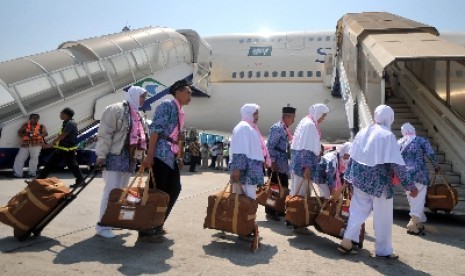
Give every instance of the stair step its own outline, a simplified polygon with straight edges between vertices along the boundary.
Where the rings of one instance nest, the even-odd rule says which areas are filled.
[[[387,106],[388,105],[392,103],[406,103],[404,102],[406,101],[401,98],[395,97],[391,97],[393,98],[389,98],[386,102]]]
[[[405,107],[395,107],[395,108],[393,107],[394,112],[395,114],[400,113],[411,113],[411,111],[409,107],[407,106]]]
[[[396,120],[395,120],[392,125],[391,128],[394,129],[400,129],[403,124],[407,122],[408,122],[413,125],[415,129],[424,129],[423,124],[417,121],[418,122],[407,121],[403,122]]]
[[[386,104],[388,105],[395,110],[398,108],[403,108],[408,107],[410,106],[406,103],[404,102],[400,103],[401,102],[397,103],[390,103]]]
[[[397,112],[396,114],[395,112],[394,118],[395,116],[395,121],[399,119],[416,119],[418,123],[418,118],[413,113],[409,112]]]
[[[421,124],[421,123],[418,119],[418,118],[411,117],[409,118],[397,117],[399,116],[395,115],[394,123],[397,123],[401,125],[407,122],[411,123],[412,124]]]

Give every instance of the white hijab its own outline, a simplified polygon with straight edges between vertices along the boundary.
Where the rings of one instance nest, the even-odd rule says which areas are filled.
[[[375,110],[374,115],[376,123],[360,131],[356,136],[352,144],[350,151],[351,158],[358,163],[372,167],[379,164],[392,163],[401,165],[405,165],[404,161],[401,155],[399,146],[393,133],[391,132],[390,127],[393,121],[394,113],[391,107],[384,105],[380,105]]]
[[[230,145],[230,155],[235,154],[245,154],[247,158],[260,161],[264,161],[264,157],[262,149],[262,143],[258,133],[249,123],[253,123],[253,115],[260,107],[255,104],[245,104],[241,109],[242,121],[237,124],[232,133]]]
[[[408,123],[404,123],[401,127],[401,132],[403,136],[402,138],[398,140],[398,144],[400,145],[401,153],[402,153],[409,144],[414,140],[416,136],[416,132],[414,126],[407,122]]]
[[[329,109],[326,105],[322,104],[315,104],[309,108],[309,116],[304,117],[299,123],[296,128],[291,146],[291,150],[308,150],[312,151],[315,155],[320,156],[321,146],[319,134],[318,120],[322,117],[324,113],[328,113]]]
[[[140,96],[145,93],[147,92],[144,88],[137,86],[131,86],[125,94],[125,99],[133,110],[138,111],[140,106]]]
[[[320,104],[315,104],[310,107],[309,110],[309,115],[316,121],[317,121],[322,117],[324,113],[328,113],[329,112],[329,108],[326,105],[322,104],[318,103]]]

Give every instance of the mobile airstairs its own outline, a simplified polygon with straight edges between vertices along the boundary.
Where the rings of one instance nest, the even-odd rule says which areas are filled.
[[[353,136],[361,129],[373,123],[373,110],[382,103],[391,106],[395,112],[395,120],[391,129],[398,139],[402,137],[400,129],[403,123],[410,122],[415,126],[417,135],[427,137],[436,152],[445,179],[459,191],[459,203],[452,213],[465,213],[465,96],[462,92],[465,88],[465,48],[442,39],[435,28],[388,13],[362,13],[358,14],[347,14],[338,21],[337,30],[337,54],[334,60],[338,73],[341,92],[345,107],[349,126]],[[396,208],[409,208],[403,191],[400,187],[396,192],[394,203]],[[435,174],[432,165],[428,163],[431,175]],[[443,181],[438,176],[436,182]]]

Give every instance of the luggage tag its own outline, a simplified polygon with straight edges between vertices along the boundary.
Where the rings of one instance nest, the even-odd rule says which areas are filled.
[[[138,160],[142,160],[143,158],[143,156],[144,150],[136,149],[134,153],[134,159]]]
[[[119,218],[119,220],[134,220],[135,216],[135,208],[131,207],[122,207],[120,211]]]
[[[276,200],[269,198],[267,198],[266,203],[266,205],[273,206],[275,206],[276,202]]]

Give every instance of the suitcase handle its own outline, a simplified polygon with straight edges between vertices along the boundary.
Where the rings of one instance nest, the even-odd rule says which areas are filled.
[[[268,179],[267,184],[269,185],[265,185],[266,189],[266,194],[269,196],[271,193],[271,179],[274,173],[275,175],[276,173],[277,180],[278,178],[278,183],[280,191],[280,198],[282,198],[283,197],[284,189],[282,185],[279,177],[278,172],[272,171],[269,178]]]
[[[119,202],[121,202],[126,198],[128,194],[130,189],[134,186],[135,181],[139,178],[138,187],[142,187],[141,186],[142,179],[144,175],[145,169],[144,167],[141,167],[137,173],[129,184],[127,188],[124,189],[120,197]],[[149,174],[146,180],[145,184],[141,201],[141,206],[145,206],[148,200],[149,181],[151,177],[153,179],[154,187],[155,189],[156,187],[153,175],[152,169],[150,167],[149,172]]]

